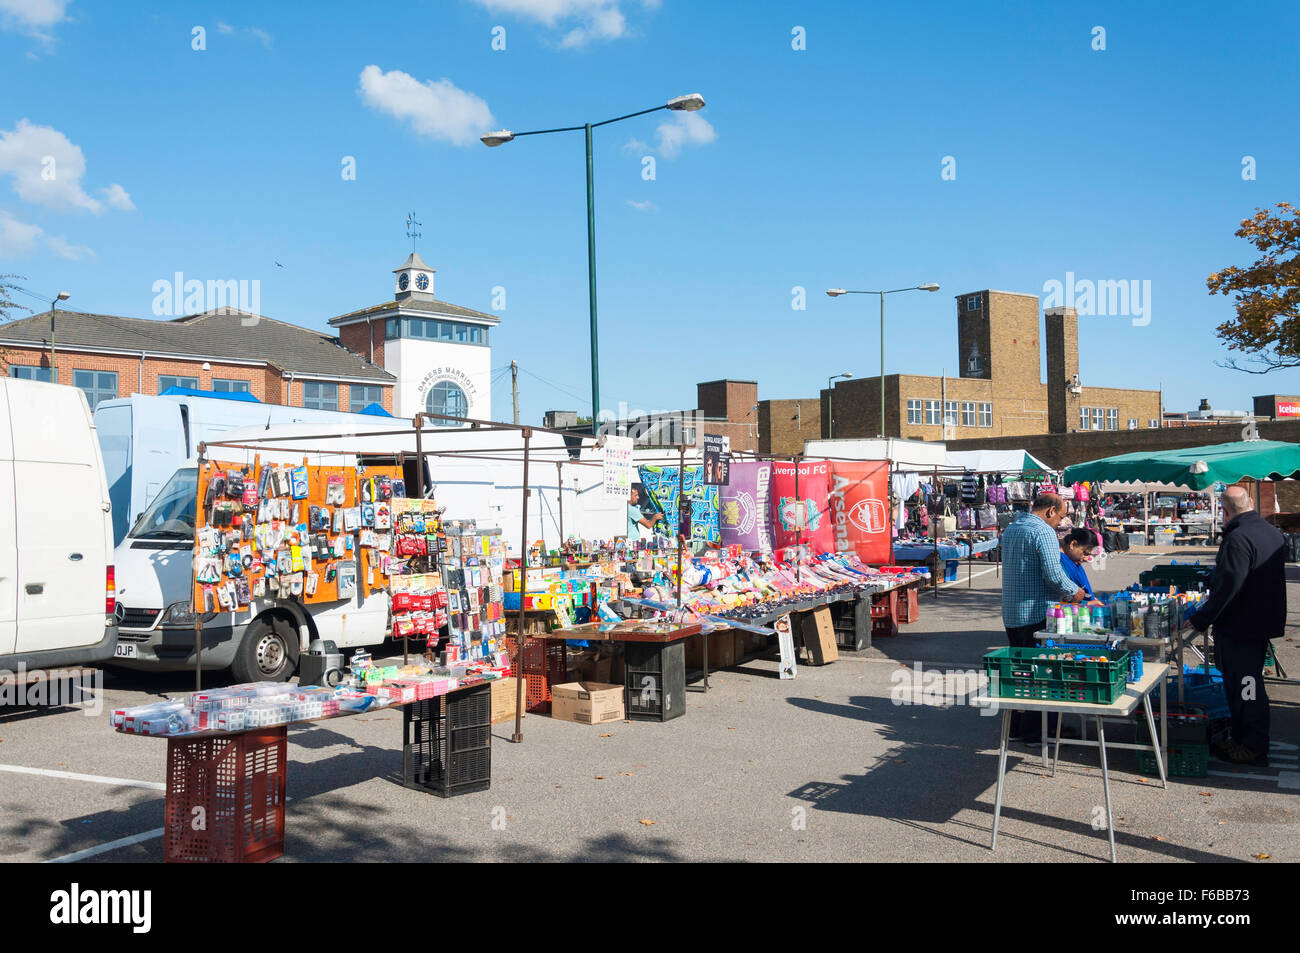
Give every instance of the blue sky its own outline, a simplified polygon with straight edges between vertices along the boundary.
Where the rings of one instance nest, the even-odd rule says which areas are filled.
[[[526,138],[489,151],[476,138],[489,128],[536,129],[605,119],[699,91],[709,105],[684,127],[665,111],[597,130],[595,156],[603,404],[649,409],[694,407],[696,381],[728,377],[759,380],[760,398],[810,396],[833,374],[875,375],[879,365],[877,304],[867,297],[826,298],[826,287],[881,288],[938,281],[941,292],[894,295],[888,303],[886,371],[957,373],[955,294],[987,288],[1042,294],[1051,279],[1150,281],[1150,324],[1122,316],[1080,317],[1083,384],[1165,388],[1167,409],[1191,409],[1205,396],[1217,407],[1248,409],[1251,394],[1300,392],[1297,371],[1258,377],[1215,367],[1226,355],[1213,333],[1232,305],[1205,292],[1207,274],[1254,258],[1233,230],[1257,207],[1295,200],[1300,168],[1293,41],[1300,23],[1295,4],[1017,4],[697,3],[680,0],[458,0],[401,4],[91,3],[84,0],[0,0],[0,272],[16,272],[40,295],[68,290],[77,309],[148,317],[156,279],[259,279],[262,314],[321,329],[330,316],[383,301],[410,246],[403,233],[408,210],[424,223],[417,249],[436,270],[440,298],[490,312],[496,286],[507,290],[492,364],[520,363],[522,416],[589,405],[583,140],[580,133]],[[32,180],[30,159],[54,149],[62,164],[57,186]],[[508,375],[494,384],[494,416],[509,414]],[[641,178],[645,154],[656,156],[656,178]],[[341,177],[343,157],[356,157],[356,179]],[[793,288],[806,288],[806,310],[792,309]],[[792,50],[793,28],[803,27],[807,49]],[[1255,158],[1255,179],[1242,179],[1243,156]],[[193,27],[204,27],[206,49],[193,50]],[[955,159],[956,178],[941,178],[944,156]],[[496,26],[505,28],[505,51],[491,48]],[[1105,50],[1093,50],[1096,26],[1105,28]]]

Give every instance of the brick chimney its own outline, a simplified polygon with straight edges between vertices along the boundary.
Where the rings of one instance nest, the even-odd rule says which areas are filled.
[[[1078,335],[1077,311],[1073,308],[1058,307],[1044,310],[1048,412],[1048,428],[1050,433],[1066,433],[1079,428],[1079,411],[1082,401],[1079,384]]]

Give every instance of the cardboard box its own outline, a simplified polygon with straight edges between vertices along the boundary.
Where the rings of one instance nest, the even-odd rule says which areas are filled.
[[[501,679],[491,682],[491,723],[495,724],[514,719],[516,712],[517,680],[514,676]],[[525,706],[527,703],[527,695],[525,690]]]
[[[733,666],[737,663],[736,646],[736,635],[733,631],[714,632],[708,636],[709,670],[714,671]],[[685,662],[687,670],[702,670],[704,665],[703,652],[703,641],[704,635],[694,635],[686,641],[686,655]]]
[[[624,720],[624,686],[594,682],[574,682],[552,686],[552,718],[586,724],[600,724]]]
[[[839,659],[833,623],[829,607],[823,606],[803,615],[802,635],[804,644],[810,652],[812,664],[823,665]]]

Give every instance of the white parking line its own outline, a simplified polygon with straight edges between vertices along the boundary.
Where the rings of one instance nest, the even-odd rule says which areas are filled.
[[[78,862],[103,853],[140,843],[162,836],[165,831],[160,828],[120,839],[51,859],[46,863],[67,863]]]
[[[996,568],[986,568],[979,571],[971,573],[969,578],[972,579],[996,571]],[[959,585],[967,580],[960,578],[953,581],[941,583],[940,588]]]
[[[114,786],[124,786],[142,788],[150,790],[165,791],[166,787],[164,783],[104,776],[92,775],[15,765],[6,765],[0,764],[0,771],[98,783]]]

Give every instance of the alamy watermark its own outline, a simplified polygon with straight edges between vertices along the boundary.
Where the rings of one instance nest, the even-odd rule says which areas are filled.
[[[1073,308],[1079,316],[1110,316],[1131,317],[1133,326],[1147,326],[1151,320],[1152,291],[1150,279],[1105,280],[1076,279],[1074,272],[1067,272],[1064,282],[1053,279],[1043,282],[1043,308]]]
[[[15,671],[0,669],[0,708],[47,707],[66,707],[79,708],[89,716],[97,716],[103,712],[103,674],[101,670],[77,668],[71,669],[28,670],[25,665],[20,664]]]
[[[986,693],[982,691],[988,681],[986,673],[976,670],[923,670],[920,662],[915,662],[911,668],[898,668],[891,675],[890,699],[895,706],[924,705],[939,707],[952,707],[958,705],[968,705],[978,708],[982,716],[990,716],[1000,711],[996,680],[989,686],[991,690]]]
[[[696,411],[675,411],[661,410],[647,411],[631,407],[625,402],[619,402],[617,410],[601,409],[598,414],[596,435],[624,436],[631,437],[636,444],[651,446],[701,445],[706,426],[706,416]]]
[[[242,326],[256,325],[260,311],[260,279],[220,279],[214,280],[186,279],[182,272],[175,272],[172,279],[158,279],[152,285],[153,298],[152,311],[156,317],[172,317],[205,313],[239,313],[243,315]]]

